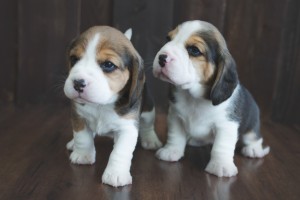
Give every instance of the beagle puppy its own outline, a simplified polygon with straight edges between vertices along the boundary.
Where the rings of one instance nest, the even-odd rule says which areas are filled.
[[[212,24],[202,21],[189,21],[180,25],[168,34],[168,42],[160,49],[155,58],[153,65],[153,70],[154,76],[172,84],[172,92],[168,117],[168,137],[166,145],[157,151],[156,155],[159,159],[167,161],[178,161],[184,154],[186,144],[194,145],[198,146],[213,143],[210,160],[205,170],[210,173],[220,177],[230,177],[236,175],[238,171],[233,161],[235,147],[238,140],[243,143],[242,153],[245,157],[260,158],[269,153],[269,147],[264,148],[262,145],[263,140],[260,133],[259,109],[253,98],[246,88],[242,86],[239,82],[235,63],[227,47],[224,39],[220,32]]]
[[[143,103],[143,107],[149,109],[144,111],[140,119],[140,115],[145,77],[142,59],[131,43],[130,40],[132,33],[130,29],[124,34],[113,28],[106,26],[97,26],[89,29],[76,38],[71,44],[68,53],[68,58],[69,74],[65,82],[64,89],[64,93],[72,101],[72,112],[71,119],[73,130],[73,138],[67,145],[67,149],[71,150],[70,159],[73,164],[94,164],[96,152],[94,144],[94,135],[110,136],[114,138],[114,148],[110,155],[108,163],[102,177],[102,182],[116,187],[131,184],[132,180],[130,169],[133,152],[137,143],[139,123],[141,121],[142,142],[142,146],[147,149],[159,148],[161,144],[156,135],[153,128],[154,114],[153,105],[147,103]]]

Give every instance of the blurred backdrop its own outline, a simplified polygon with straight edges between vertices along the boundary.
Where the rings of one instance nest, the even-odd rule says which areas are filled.
[[[166,33],[183,21],[198,19],[213,23],[223,34],[228,44],[229,49],[236,61],[241,82],[250,90],[265,115],[276,121],[288,123],[300,123],[300,12],[300,0],[294,0],[185,0],[44,0],[10,0],[0,2],[1,46],[0,59],[0,105],[4,106],[12,104],[17,106],[52,103],[58,104],[65,103],[66,99],[63,94],[63,82],[66,76],[66,49],[71,40],[81,32],[94,25],[110,25],[124,31],[128,28],[133,28],[133,35],[132,42],[144,59],[150,91],[154,94],[156,104],[159,111],[166,112],[167,106],[168,85],[153,78],[151,70],[151,64],[157,51],[165,42]]]

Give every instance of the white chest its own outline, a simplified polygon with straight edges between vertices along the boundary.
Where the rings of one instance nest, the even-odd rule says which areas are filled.
[[[214,127],[216,123],[226,120],[226,110],[227,102],[217,106],[212,105],[211,101],[205,99],[199,98],[194,98],[188,95],[181,93],[176,94],[176,102],[173,106],[175,107],[175,111],[178,116],[182,120],[184,128],[188,134],[194,137],[205,137],[213,132]]]
[[[80,106],[82,105],[77,105],[77,110],[78,114],[84,118],[85,118],[86,122],[88,126],[95,134],[102,135],[112,131],[117,131],[121,126],[124,122],[124,118],[123,120],[119,115],[118,116],[113,107],[114,106],[92,106],[88,105]]]

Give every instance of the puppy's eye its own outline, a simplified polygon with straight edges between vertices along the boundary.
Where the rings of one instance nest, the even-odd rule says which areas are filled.
[[[116,65],[109,61],[106,61],[102,63],[101,62],[100,66],[105,73],[109,73],[115,70],[117,67]]]
[[[188,52],[189,55],[195,57],[197,57],[203,54],[201,52],[197,47],[193,45],[191,46],[187,46],[186,48]]]
[[[70,65],[73,66],[78,62],[80,58],[74,55],[71,55],[69,59],[70,61]]]

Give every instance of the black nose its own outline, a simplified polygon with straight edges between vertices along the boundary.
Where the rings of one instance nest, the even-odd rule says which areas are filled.
[[[78,79],[73,81],[73,86],[76,91],[81,93],[82,91],[83,93],[83,89],[86,85],[85,80],[83,79]]]
[[[167,55],[165,54],[160,54],[159,57],[159,65],[162,67],[164,67],[166,63],[166,61]]]

